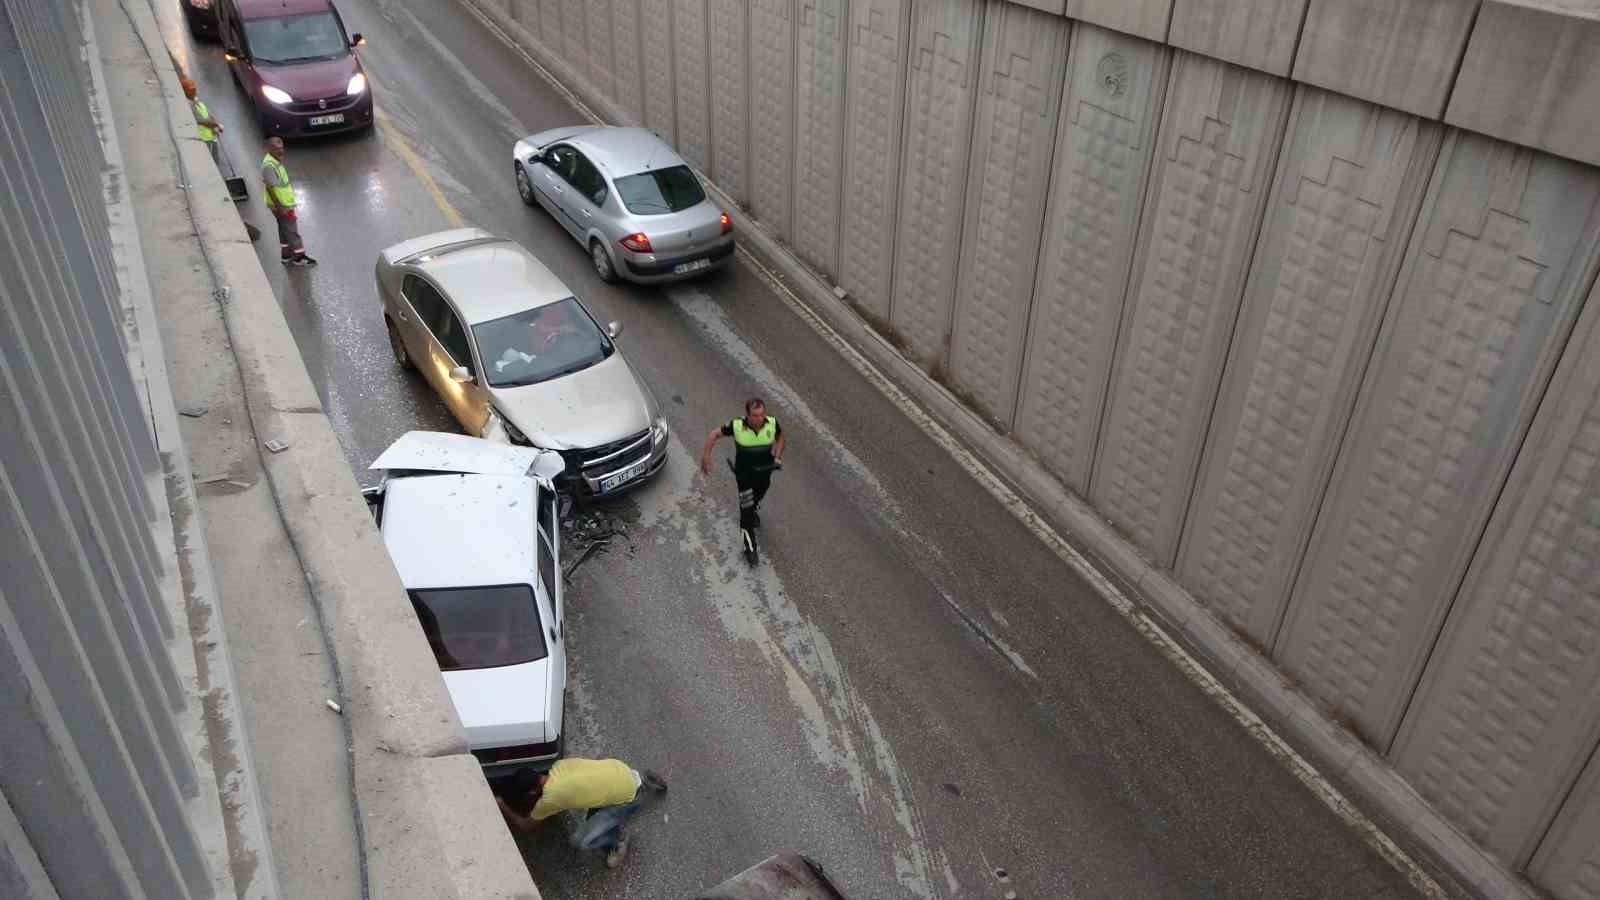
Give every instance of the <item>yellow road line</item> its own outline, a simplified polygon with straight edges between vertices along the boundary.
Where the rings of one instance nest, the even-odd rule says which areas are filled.
[[[379,107],[374,110],[375,121],[384,134],[388,144],[418,179],[429,194],[451,227],[460,228],[466,224],[464,218],[448,201],[438,183],[429,173],[424,162],[409,143],[391,117]]]

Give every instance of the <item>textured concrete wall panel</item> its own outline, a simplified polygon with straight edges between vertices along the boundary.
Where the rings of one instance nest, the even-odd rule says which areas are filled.
[[[896,227],[891,327],[906,355],[923,366],[941,366],[947,355],[965,202],[972,119],[978,87],[982,9],[980,0],[931,0],[915,4],[911,38],[900,194]]]
[[[672,7],[674,0],[640,0],[639,40],[644,104],[644,124],[670,145],[677,146],[676,92],[673,72],[674,66],[672,39]]]
[[[748,36],[749,14],[747,0],[710,0],[709,21],[711,31],[708,66],[709,70],[712,145],[712,167],[709,173],[714,181],[742,204],[749,204],[749,103]]]
[[[1280,76],[1289,76],[1308,0],[1175,0],[1168,40],[1173,46]]]
[[[1502,860],[1521,868],[1593,749],[1600,726],[1600,707],[1592,700],[1600,691],[1600,288],[1592,290],[1578,326],[1540,408],[1469,573],[1446,621],[1392,754],[1398,768],[1427,800]]]
[[[616,70],[615,51],[613,44],[612,7],[609,0],[585,3],[585,35],[587,56],[589,63],[588,76],[599,91],[608,97],[616,98],[616,87],[613,80],[613,74]]]
[[[1456,67],[1463,51],[1479,0],[1311,0],[1293,72],[1294,79],[1429,118],[1439,118],[1443,113]]]
[[[1174,0],[1067,0],[1064,11],[1067,17],[1157,42],[1164,42],[1167,37]]]
[[[567,55],[562,45],[563,35],[561,20],[563,0],[537,0],[537,34],[549,49],[565,60]],[[532,5],[536,0],[524,0],[524,2]]]
[[[1451,124],[1600,166],[1600,5],[1587,16],[1579,17],[1573,10],[1539,9],[1520,3],[1486,0],[1480,13],[1447,109],[1446,120]]]
[[[1594,837],[1600,833],[1600,759],[1591,759],[1583,775],[1576,784],[1529,867],[1528,874],[1532,881],[1558,900],[1600,900],[1600,845]]]
[[[1124,300],[1170,54],[1162,45],[1080,23],[1073,28],[1071,53],[1034,298],[1015,429],[1016,437],[1073,490],[1086,495],[1105,392]]]
[[[673,67],[676,89],[677,151],[695,167],[705,170],[710,167],[711,117],[709,102],[709,65],[707,21],[707,0],[674,0],[672,14],[672,43]]]
[[[751,134],[750,205],[756,216],[782,240],[792,241],[794,146],[795,59],[794,40],[795,17],[793,0],[750,0]]]
[[[82,750],[82,763],[104,805],[106,816],[140,880],[154,896],[189,897],[171,848],[167,845],[165,824],[177,825],[176,835],[188,834],[176,783],[156,747],[141,702],[129,689],[130,679],[119,643],[113,636],[103,608],[120,600],[99,595],[92,558],[75,545],[76,533],[32,427],[9,428],[0,440],[0,525],[13,537],[0,543],[0,583],[21,590],[34,585],[33,595],[3,612],[33,659],[38,676],[60,704],[56,714],[71,745]],[[14,385],[16,352],[9,346],[1,348],[6,386]],[[13,722],[26,719],[20,711],[3,706],[9,741]],[[159,803],[170,820],[164,823],[151,802]],[[11,422],[28,422],[27,418],[7,416]]]
[[[906,40],[911,10],[910,0],[858,0],[850,5],[844,175],[841,219],[839,284],[848,290],[859,307],[883,324],[889,320],[897,193],[901,169],[901,130],[906,84]]]
[[[0,896],[20,900],[60,900],[55,890],[20,822],[2,793],[0,793]]]
[[[840,185],[842,178],[844,89],[846,76],[848,11],[844,0],[798,0],[798,14],[795,95],[795,136],[794,247],[798,255],[822,273],[836,280],[838,269]]]
[[[1390,742],[1541,392],[1590,283],[1600,236],[1600,171],[1464,132],[1451,131],[1443,150],[1368,373],[1275,648],[1280,661],[1313,694],[1349,719],[1363,737],[1382,749]]]
[[[1176,571],[1193,594],[1260,645],[1268,644],[1277,627],[1365,368],[1431,172],[1440,134],[1438,126],[1407,114],[1304,86],[1297,97],[1213,421]]]
[[[1049,178],[1070,30],[1065,19],[1010,4],[991,7],[985,21],[985,42],[974,128],[969,188],[948,373],[950,383],[987,418],[1008,428],[1013,418]]]
[[[615,66],[612,98],[631,118],[632,122],[642,125],[646,124],[645,101],[640,45],[641,39],[640,0],[611,0],[612,56]]]
[[[563,58],[577,71],[586,73],[592,70],[588,52],[586,0],[561,0],[559,48]]]
[[[1159,141],[1108,398],[1108,407],[1091,482],[1091,498],[1109,518],[1162,566],[1171,563],[1240,299],[1289,104],[1289,83],[1254,71],[1178,51],[1172,68]]]

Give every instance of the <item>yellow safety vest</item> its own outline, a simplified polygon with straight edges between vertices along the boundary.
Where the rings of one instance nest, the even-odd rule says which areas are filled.
[[[261,165],[263,176],[263,181],[266,186],[270,197],[276,206],[282,208],[293,208],[296,204],[296,197],[286,169],[280,162],[269,154],[264,157]],[[281,185],[274,185],[266,179],[266,172],[270,169],[274,171]]]
[[[760,430],[749,429],[743,418],[737,418],[731,421],[735,442],[739,447],[755,449],[770,446],[775,442],[777,423],[774,417],[768,416]]]
[[[214,129],[198,122],[210,119],[209,112],[205,104],[200,99],[196,98],[192,102],[192,109],[197,122],[198,134],[201,140],[208,143],[215,142],[217,138]]]

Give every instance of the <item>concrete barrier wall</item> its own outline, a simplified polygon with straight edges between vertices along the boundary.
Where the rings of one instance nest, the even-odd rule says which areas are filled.
[[[1238,654],[1248,644],[1290,678],[1248,676],[1280,720],[1473,888],[1502,895],[1520,888],[1490,870],[1521,872],[1558,898],[1600,898],[1600,701],[1600,446],[1595,285],[1600,239],[1600,3],[1583,0],[617,0],[609,4],[469,0],[609,121],[655,128],[744,208],[747,246],[766,252],[817,309],[896,376],[1105,559],[1237,678],[1257,670]],[[1365,743],[1360,765],[1326,725],[1338,722]]]
[[[176,633],[158,584],[164,580],[154,535],[161,526],[148,489],[162,478],[146,407],[141,406],[129,365],[107,213],[106,166],[81,65],[84,27],[71,4],[0,4],[0,181],[0,518],[0,720],[0,894],[9,897],[213,897],[213,879],[187,809],[200,787],[178,720],[188,702],[167,646]]]

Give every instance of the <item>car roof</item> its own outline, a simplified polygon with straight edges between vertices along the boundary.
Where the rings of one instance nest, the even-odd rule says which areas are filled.
[[[492,320],[571,297],[574,293],[530,252],[513,241],[502,241],[475,244],[440,254],[414,264],[438,284],[454,303],[470,325]]]
[[[682,158],[658,137],[647,129],[634,127],[598,127],[572,136],[566,142],[577,148],[614,178],[685,164]]]
[[[391,479],[386,483],[381,532],[403,584],[409,589],[536,583],[535,554],[536,482],[520,476],[442,474]]]
[[[332,5],[331,0],[237,0],[237,7],[242,18],[250,19],[321,12],[330,9]]]

